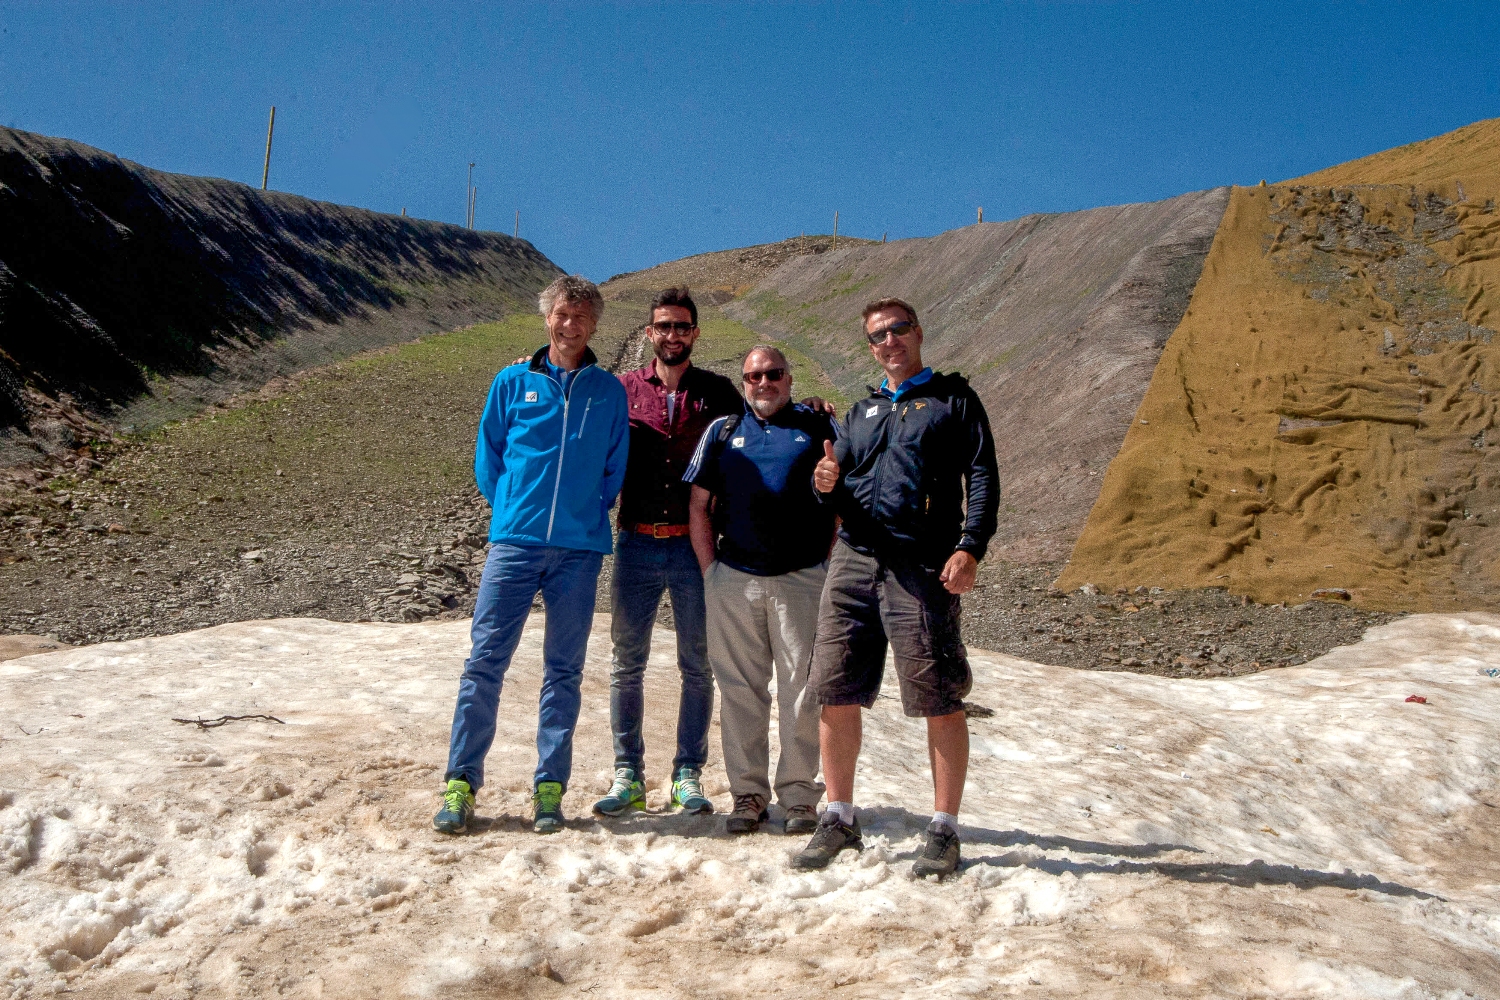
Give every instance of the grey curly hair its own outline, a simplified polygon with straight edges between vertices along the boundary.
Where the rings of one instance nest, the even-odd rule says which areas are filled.
[[[587,303],[591,306],[594,321],[598,321],[604,309],[604,300],[598,288],[594,283],[579,275],[563,275],[556,279],[540,292],[538,299],[539,310],[544,317],[548,316],[559,301]]]

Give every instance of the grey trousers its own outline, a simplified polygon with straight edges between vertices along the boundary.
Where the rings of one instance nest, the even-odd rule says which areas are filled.
[[[780,752],[775,777],[775,797],[783,807],[816,806],[825,789],[818,780],[820,707],[808,683],[819,605],[827,569],[823,565],[776,576],[755,576],[715,562],[704,577],[709,659],[720,692],[723,757],[733,795],[759,794],[771,799],[769,772],[770,683],[774,674],[777,690]]]

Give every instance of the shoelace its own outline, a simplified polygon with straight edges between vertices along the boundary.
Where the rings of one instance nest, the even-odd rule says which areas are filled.
[[[630,769],[622,768],[616,770],[614,782],[610,792],[610,796],[621,797],[628,795],[634,780],[634,772]]]
[[[764,808],[758,795],[754,793],[748,793],[734,797],[734,813],[749,812],[757,816],[762,812]]]
[[[691,798],[705,798],[702,788],[700,778],[689,776],[678,779],[677,783],[679,792],[679,799],[685,801]]]
[[[444,796],[445,806],[447,810],[455,813],[459,813],[467,806],[468,798],[468,794],[458,789],[450,789],[445,792]]]

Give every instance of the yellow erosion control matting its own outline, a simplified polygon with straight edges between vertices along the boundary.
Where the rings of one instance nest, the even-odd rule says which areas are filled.
[[[1500,428],[1500,348],[1492,342],[1500,288],[1500,119],[1313,175],[1348,187],[1293,183],[1234,191],[1188,310],[1169,342],[1059,585],[1223,587],[1263,602],[1345,598],[1374,609],[1417,610],[1500,607]],[[1411,170],[1404,183],[1358,184],[1361,175],[1396,181]]]

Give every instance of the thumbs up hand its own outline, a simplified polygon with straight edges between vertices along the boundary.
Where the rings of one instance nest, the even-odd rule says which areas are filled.
[[[832,441],[824,441],[824,456],[816,465],[813,476],[814,486],[819,493],[831,493],[836,486],[841,474]]]

